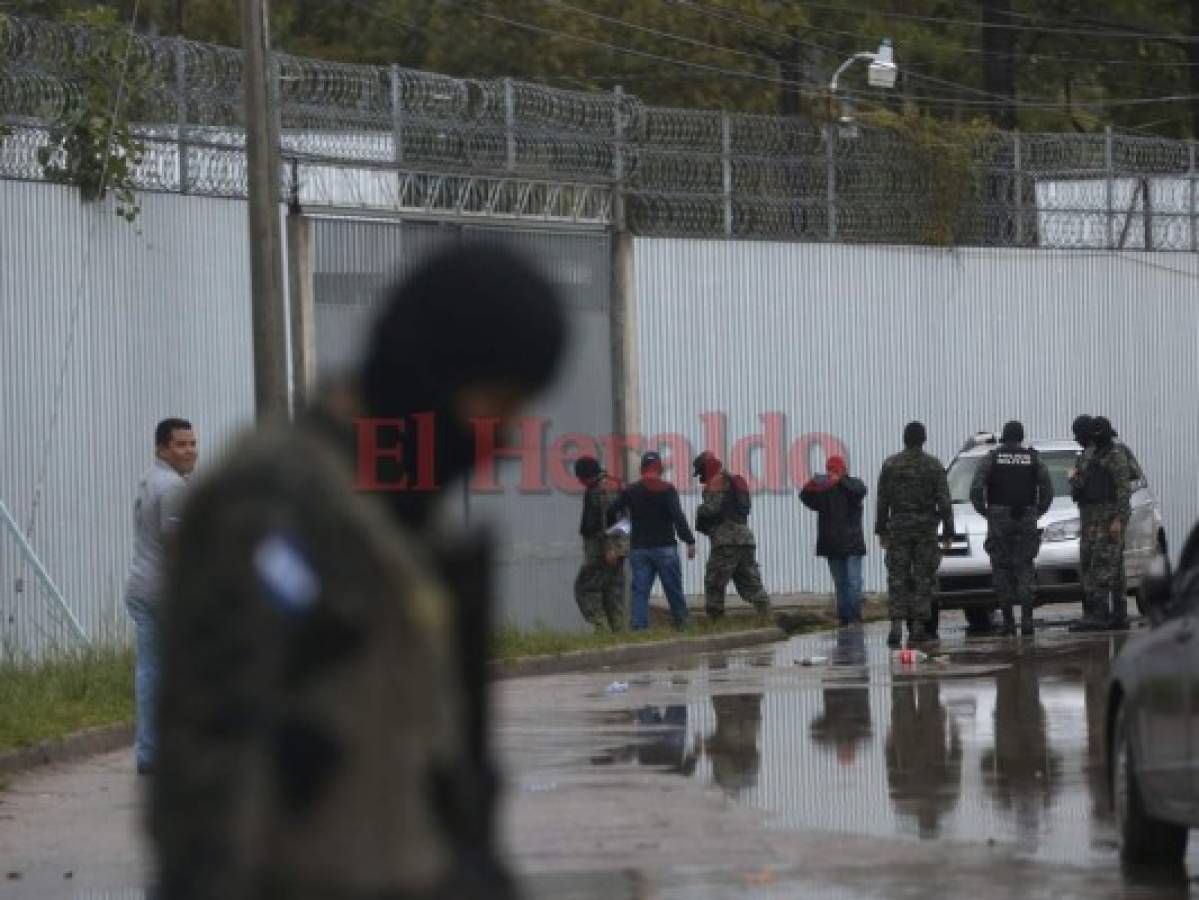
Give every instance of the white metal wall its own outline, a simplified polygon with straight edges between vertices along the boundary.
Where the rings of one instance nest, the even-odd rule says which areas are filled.
[[[562,293],[572,327],[564,363],[555,384],[530,404],[523,414],[546,422],[542,471],[549,478],[548,456],[554,440],[573,433],[599,437],[610,434],[612,409],[609,316],[611,265],[609,241],[604,231],[561,231],[505,226],[343,218],[318,218],[314,243],[318,371],[322,377],[343,372],[353,363],[375,315],[381,293],[448,241],[510,244],[535,258]],[[517,459],[496,462],[496,479],[503,489],[500,493],[473,492],[455,497],[449,513],[456,525],[488,525],[496,541],[497,621],[524,627],[580,628],[584,625],[573,598],[573,582],[583,555],[577,531],[582,496],[556,489],[520,491],[521,465]]]
[[[777,411],[786,415],[785,447],[812,431],[833,434],[847,446],[851,470],[871,488],[866,528],[872,529],[875,480],[883,459],[902,447],[902,428],[912,418],[927,424],[930,451],[947,463],[966,437],[979,429],[998,429],[1006,419],[1021,418],[1030,437],[1067,437],[1077,413],[1107,414],[1143,463],[1161,502],[1174,552],[1199,514],[1199,482],[1194,463],[1199,430],[1195,399],[1199,392],[1199,256],[1186,254],[970,249],[639,239],[635,247],[638,387],[642,434],[680,433],[697,453],[704,447],[703,413],[724,412],[728,419],[728,442],[763,431],[760,415]],[[800,505],[794,484],[784,493],[756,495],[753,518],[766,587],[773,592],[831,591],[827,568],[814,557],[815,516]],[[872,540],[866,568],[868,590],[883,588],[881,554]],[[698,561],[685,565],[687,592],[701,592],[705,539]],[[693,512],[699,494],[684,494],[684,508]],[[813,466],[823,467],[822,453],[814,453]],[[690,472],[674,471],[677,484]]]
[[[24,530],[29,527],[35,491],[44,471],[42,498],[32,525],[32,544],[90,636],[101,638],[125,629],[122,589],[131,550],[133,497],[139,475],[152,461],[154,424],[170,414],[190,418],[198,430],[202,467],[214,462],[234,430],[252,420],[253,395],[246,209],[245,202],[147,193],[140,198],[144,209],[134,226],[119,220],[106,204],[83,204],[73,188],[43,184],[0,181],[0,444],[0,496]],[[11,572],[0,572],[0,603],[9,614],[0,625],[0,654],[23,603],[41,602],[17,586]]]

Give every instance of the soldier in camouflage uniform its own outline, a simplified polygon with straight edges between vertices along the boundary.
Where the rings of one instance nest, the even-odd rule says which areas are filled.
[[[1124,534],[1130,516],[1131,480],[1127,454],[1119,449],[1113,441],[1115,434],[1109,421],[1103,417],[1096,417],[1092,422],[1091,445],[1085,449],[1070,479],[1072,494],[1080,509],[1080,558],[1085,596],[1083,618],[1069,627],[1074,631],[1117,630],[1127,629],[1127,603],[1122,582]]]
[[[937,525],[941,523],[944,548],[950,546],[954,529],[953,513],[945,468],[937,458],[923,451],[927,433],[920,422],[910,422],[904,432],[905,449],[884,462],[879,478],[875,530],[885,551],[891,624],[888,643],[892,648],[901,645],[903,621],[910,620],[909,640],[917,643],[926,639],[925,622],[931,617],[931,596],[941,553],[937,540]]]
[[[1084,620],[1089,613],[1092,619],[1103,617],[1094,609],[1093,592],[1088,592],[1092,552],[1092,541],[1084,532],[1080,538],[1080,576],[1084,589]],[[1130,493],[1134,493],[1144,476],[1138,461],[1128,446],[1120,442],[1113,442],[1113,449],[1125,456],[1129,468],[1130,486]],[[1091,434],[1094,419],[1090,416],[1083,414],[1075,419],[1072,428],[1076,440],[1084,449],[1085,458],[1086,449],[1094,445]],[[1126,597],[1127,591],[1124,559],[1121,553],[1117,577],[1117,586],[1114,590],[1121,597]],[[1113,431],[1113,437],[1118,437],[1118,432]]]
[[[245,439],[195,488],[164,595],[161,743],[150,799],[150,827],[158,869],[156,894],[176,900],[366,900],[453,900],[512,899],[516,892],[494,841],[495,776],[488,745],[487,660],[490,636],[490,554],[484,537],[439,541],[430,532],[447,486],[461,478],[481,453],[472,422],[485,418],[506,427],[533,392],[550,383],[565,340],[565,320],[553,286],[530,264],[500,248],[450,248],[423,265],[390,298],[374,328],[365,361],[354,382],[291,425],[267,425]]]
[[[594,457],[585,456],[578,459],[574,467],[575,475],[585,487],[580,532],[584,542],[584,561],[579,570],[574,587],[576,602],[583,617],[599,633],[609,630],[616,632],[625,630],[626,618],[624,560],[629,554],[629,540],[627,534],[608,532],[612,522],[608,512],[619,500],[623,487],[620,482],[603,471]]]
[[[724,471],[721,461],[708,451],[693,460],[693,471],[703,485],[702,500],[696,515],[696,530],[710,537],[711,548],[705,572],[705,605],[708,618],[715,619],[724,615],[727,584],[732,580],[741,599],[753,605],[757,616],[766,617],[770,610],[770,599],[763,586],[756,556],[756,538],[747,523],[749,500],[748,487],[743,478]]]
[[[985,547],[991,561],[995,589],[1003,609],[1004,633],[1010,635],[1015,633],[1013,603],[1021,608],[1021,631],[1025,636],[1034,634],[1033,611],[1036,589],[1035,558],[1041,546],[1037,521],[1050,507],[1053,497],[1052,483],[1048,469],[1035,451],[1022,446],[1025,430],[1020,422],[1012,421],[1004,425],[1000,444],[983,459],[975,473],[970,494],[972,505],[989,522]]]

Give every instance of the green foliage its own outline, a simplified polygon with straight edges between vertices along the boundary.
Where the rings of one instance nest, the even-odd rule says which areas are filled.
[[[1109,106],[1110,101],[1199,94],[1199,5],[1171,0],[937,0],[823,0],[816,6],[771,0],[271,0],[274,44],[293,53],[350,62],[391,63],[467,76],[508,76],[587,90],[611,90],[617,83],[649,104],[722,108],[744,112],[821,113],[826,101],[822,89],[833,69],[853,52],[873,49],[884,35],[893,38],[902,75],[897,91],[876,91],[866,86],[863,66],[847,72],[844,82],[863,108],[916,109],[933,118],[960,121],[1000,117],[985,76],[988,60],[1008,66],[1017,94],[1016,126],[1024,132],[1142,128],[1170,137],[1199,136],[1199,102],[1168,101]],[[161,34],[183,33],[196,40],[236,45],[240,29],[238,0],[139,0],[138,28]],[[94,5],[95,0],[7,0],[14,13],[55,16]],[[980,21],[984,7],[1011,10],[1001,50],[984,47]],[[135,0],[111,0],[106,4],[128,19]],[[670,59],[687,61],[708,69],[673,65]],[[751,77],[738,77],[720,70],[735,70]]]
[[[2,12],[0,12],[0,43],[2,43],[7,26],[7,16]],[[0,138],[1,138],[11,133],[11,129],[0,120]]]
[[[133,720],[134,711],[133,690],[133,652],[129,650],[95,649],[67,655],[53,661],[34,666],[25,666],[12,663],[0,663],[0,751],[63,736],[85,728]]]
[[[995,126],[981,119],[965,123],[942,120],[919,114],[901,115],[885,110],[864,113],[861,118],[865,123],[894,132],[902,138],[904,145],[927,175],[929,184],[927,213],[923,220],[927,223],[919,241],[933,245],[946,246],[958,243],[959,229],[963,212],[977,189],[973,175],[980,153],[987,143],[985,139],[996,132]]]
[[[95,32],[96,40],[77,60],[76,79],[80,86],[79,102],[64,118],[51,127],[48,145],[38,150],[38,160],[47,179],[54,182],[76,185],[85,201],[101,200],[111,192],[116,202],[116,214],[132,223],[141,211],[134,190],[133,175],[145,149],[132,130],[128,110],[139,102],[150,74],[136,53],[129,52],[129,32],[111,8],[98,7],[65,16],[69,22],[86,26]]]

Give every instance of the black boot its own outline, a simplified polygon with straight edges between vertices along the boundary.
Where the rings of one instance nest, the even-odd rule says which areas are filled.
[[[1107,622],[1106,609],[1101,610],[1097,601],[1094,597],[1085,597],[1083,603],[1083,616],[1068,626],[1068,631],[1075,633],[1081,633],[1099,631],[1105,629]]]
[[[1035,631],[1033,615],[1033,604],[1029,601],[1022,602],[1021,613],[1021,634],[1024,636],[1030,636],[1034,635]]]
[[[1122,594],[1113,594],[1112,601],[1112,614],[1108,622],[1108,626],[1109,630],[1118,631],[1126,631],[1130,628],[1127,613],[1127,598]]]
[[[887,641],[888,646],[892,648],[897,648],[901,646],[902,642],[902,620],[896,619],[891,619],[891,626]]]
[[[1010,604],[1004,604],[1002,610],[1003,624],[1001,630],[1002,636],[1013,636],[1016,632],[1015,622],[1012,605]]]
[[[909,645],[919,645],[927,642],[928,638],[925,626],[925,620],[917,618],[913,620],[912,624],[909,628]]]

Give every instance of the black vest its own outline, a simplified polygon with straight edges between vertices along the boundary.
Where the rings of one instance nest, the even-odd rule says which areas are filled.
[[[1095,458],[1091,460],[1085,474],[1080,502],[1087,504],[1099,504],[1116,502],[1117,497],[1116,484],[1111,472],[1108,468],[1100,463],[1099,458],[1113,451],[1109,448],[1095,451]]]
[[[1017,447],[1010,449],[1002,446],[992,451],[992,465],[987,483],[987,493],[988,505],[1018,508],[1036,506],[1038,457],[1035,450]]]

